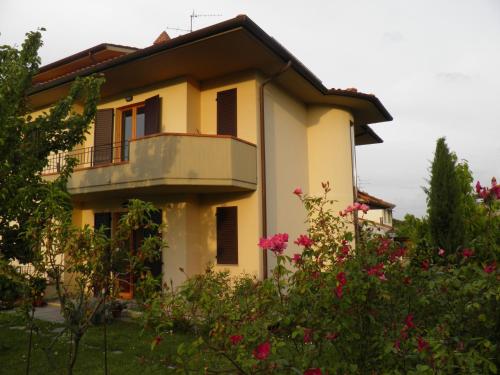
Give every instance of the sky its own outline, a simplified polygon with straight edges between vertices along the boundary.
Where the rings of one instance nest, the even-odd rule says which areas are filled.
[[[44,27],[44,45],[40,52],[43,65],[103,42],[146,47],[167,27],[189,29],[190,13],[221,15],[214,17],[196,17],[192,29],[201,28],[245,13],[262,28],[287,48],[330,88],[354,87],[363,92],[376,94],[395,119],[391,122],[375,124],[371,127],[385,140],[383,144],[357,147],[358,178],[360,189],[397,205],[394,216],[401,219],[407,212],[419,216],[426,215],[426,200],[421,186],[426,186],[436,141],[440,137],[445,136],[450,149],[456,152],[459,159],[467,160],[475,178],[487,184],[492,176],[500,177],[500,0],[310,0],[306,2],[293,0],[228,0],[192,1],[144,0],[140,2],[125,0],[46,0],[0,0],[0,44],[21,45],[26,31]],[[166,29],[172,38],[184,32]]]

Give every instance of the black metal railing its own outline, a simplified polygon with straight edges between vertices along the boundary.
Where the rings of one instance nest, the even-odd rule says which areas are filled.
[[[78,169],[88,167],[95,167],[101,165],[105,165],[129,160],[129,141],[122,141],[105,145],[95,146],[58,153],[49,157],[46,167],[43,169],[42,174],[59,173],[66,164],[68,159],[71,158],[76,159],[75,169]]]

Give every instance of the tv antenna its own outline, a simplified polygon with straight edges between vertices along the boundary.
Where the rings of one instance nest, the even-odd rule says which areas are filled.
[[[192,32],[193,30],[193,21],[195,18],[206,17],[220,17],[223,15],[221,14],[202,14],[196,13],[194,9],[190,15],[189,14],[190,20],[190,27],[191,28],[187,29],[172,27],[166,27],[166,29],[171,30],[187,32]]]

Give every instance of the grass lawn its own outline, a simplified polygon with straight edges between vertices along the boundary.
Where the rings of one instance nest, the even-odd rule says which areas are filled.
[[[151,350],[152,335],[142,331],[141,327],[134,323],[117,321],[108,325],[108,366],[110,374],[167,374],[175,372],[167,364],[171,356],[176,350],[178,344],[184,341],[193,340],[189,335],[174,334],[165,338],[155,350]],[[29,332],[25,328],[25,324],[21,316],[11,313],[0,312],[0,374],[25,374]],[[61,325],[40,321],[35,321],[40,330],[34,335],[34,342],[31,365],[31,374],[64,374],[65,365],[67,357],[68,337],[62,336],[49,354],[44,350],[48,345],[53,337],[57,335],[57,330]],[[104,373],[103,330],[102,325],[90,328],[82,340],[75,368],[74,374],[91,375]]]

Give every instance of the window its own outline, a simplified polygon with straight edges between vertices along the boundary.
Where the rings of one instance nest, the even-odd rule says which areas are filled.
[[[129,144],[130,140],[141,138],[148,135],[155,134],[160,132],[160,100],[159,96],[154,96],[142,102],[117,109],[117,123],[115,137],[116,140],[121,146],[120,156],[121,160],[129,160]]]
[[[230,135],[236,137],[237,135],[237,89],[231,89],[230,90],[222,91],[217,93],[217,134],[222,135]]]
[[[238,235],[237,212],[237,206],[231,207],[218,207],[216,212],[217,230],[217,264],[238,264]]]
[[[128,160],[129,155],[128,154],[129,150],[128,143],[132,139],[140,138],[144,136],[145,121],[144,108],[144,103],[135,106],[127,109],[121,110],[120,139],[122,145],[121,150],[121,160]]]

